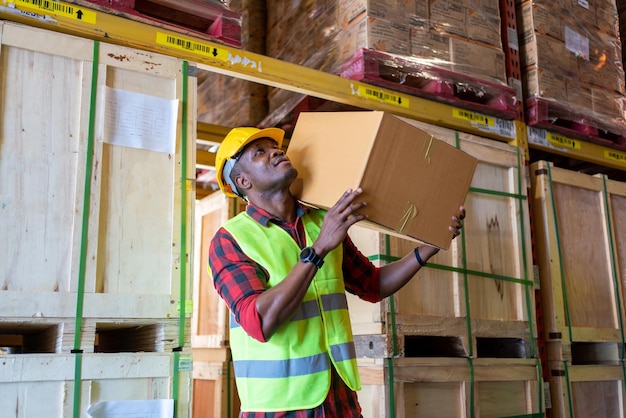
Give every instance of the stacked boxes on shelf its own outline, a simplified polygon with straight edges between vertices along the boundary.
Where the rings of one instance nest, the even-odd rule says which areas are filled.
[[[467,216],[462,235],[454,240],[449,250],[441,251],[398,293],[377,304],[367,303],[349,294],[350,311],[364,387],[358,398],[369,416],[444,416],[448,417],[524,415],[543,412],[541,369],[537,358],[534,289],[530,248],[529,214],[526,195],[525,165],[523,151],[510,145],[407,119],[406,121],[479,159],[466,202]],[[356,224],[348,232],[358,248],[379,266],[408,254],[418,243]]]
[[[318,1],[293,3],[289,1],[273,0],[268,2],[268,33],[266,55],[279,59],[408,93],[512,118],[516,116],[516,91],[507,86],[504,54],[501,41],[499,4],[498,0],[453,2],[445,1],[343,0],[338,2]],[[275,111],[288,100],[298,100],[283,91],[269,90],[269,111]]]
[[[623,304],[624,282],[626,208],[626,183],[607,179],[604,175],[592,176],[555,167],[550,163],[539,161],[530,166],[533,191],[533,207],[544,319],[553,416],[558,417],[581,416],[622,416],[624,409],[624,321],[626,317]]]
[[[181,60],[124,47],[110,45],[3,21],[0,25],[1,40],[0,155],[0,235],[0,345],[5,355],[0,366],[0,409],[35,411],[46,408],[41,414],[26,412],[28,416],[70,417],[98,401],[167,398],[178,399],[179,416],[188,416],[190,383],[188,322],[191,308],[184,310],[186,295],[190,295],[189,266],[191,236],[187,220],[193,206],[193,193],[186,180],[194,177],[195,112],[184,112],[184,107],[195,109],[195,78],[188,77],[189,65]],[[132,137],[135,143],[123,142]]]
[[[198,80],[198,121],[211,124],[229,127],[240,126],[256,126],[267,114],[267,86],[242,79],[207,71],[199,71]],[[265,53],[266,14],[264,2],[248,0],[231,0],[228,8],[241,14],[242,18],[241,29],[241,50],[261,54]]]
[[[528,124],[539,128],[552,129],[604,145],[626,148],[626,123],[624,119],[624,76],[617,10],[615,0],[604,0],[592,2],[569,0],[558,1],[532,1],[518,2],[517,9],[518,28],[524,77],[525,101]]]

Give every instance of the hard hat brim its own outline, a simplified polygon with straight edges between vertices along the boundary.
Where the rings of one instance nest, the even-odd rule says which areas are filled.
[[[240,151],[244,149],[247,145],[254,141],[258,139],[264,138],[268,138],[272,139],[276,141],[279,148],[282,147],[283,142],[285,133],[282,129],[276,128],[264,128],[255,133],[251,135],[242,143],[240,147]]]

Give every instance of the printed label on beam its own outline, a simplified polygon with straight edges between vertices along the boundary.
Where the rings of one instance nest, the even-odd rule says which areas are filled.
[[[63,17],[91,24],[96,24],[96,12],[70,4],[57,1],[47,0],[8,0],[6,4],[17,6],[18,8],[22,8],[44,14],[50,14],[51,13],[56,16]]]
[[[157,44],[175,48],[223,61],[227,61],[229,56],[228,50],[217,47],[181,37],[161,32],[157,32],[156,39]]]

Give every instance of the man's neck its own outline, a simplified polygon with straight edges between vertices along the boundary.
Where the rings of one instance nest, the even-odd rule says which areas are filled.
[[[285,221],[291,224],[295,223],[297,216],[297,204],[295,199],[287,190],[286,194],[267,196],[257,196],[249,200],[254,205],[266,211],[272,215]]]

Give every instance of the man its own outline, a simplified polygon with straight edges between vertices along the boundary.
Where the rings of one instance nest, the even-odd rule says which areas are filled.
[[[222,191],[229,196],[238,196],[249,202],[246,211],[227,221],[213,237],[209,251],[209,267],[216,289],[231,311],[230,343],[241,408],[240,417],[361,417],[361,412],[356,393],[360,388],[356,357],[347,307],[346,290],[365,300],[376,302],[400,290],[439,249],[424,244],[396,262],[378,268],[357,250],[347,234],[349,227],[366,218],[358,212],[368,203],[357,200],[362,190],[347,190],[329,211],[308,208],[297,201],[290,192],[290,186],[298,174],[281,148],[285,132],[276,128],[259,129],[246,127],[232,129],[222,143],[216,157],[217,180]],[[456,237],[460,232],[465,210],[461,207],[459,215],[452,217],[450,230]]]

